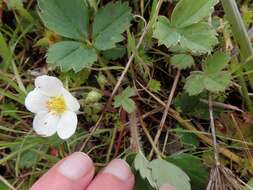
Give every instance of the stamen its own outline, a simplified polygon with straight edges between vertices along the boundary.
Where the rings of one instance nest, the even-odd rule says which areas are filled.
[[[57,97],[52,97],[47,103],[47,107],[49,111],[50,112],[56,115],[60,115],[61,114],[65,111],[66,111],[66,105],[63,97],[61,96],[55,96]]]

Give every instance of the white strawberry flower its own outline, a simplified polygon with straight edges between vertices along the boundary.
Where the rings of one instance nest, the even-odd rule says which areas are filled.
[[[80,106],[76,98],[71,95],[63,86],[62,82],[58,78],[50,76],[45,75],[35,78],[35,89],[28,93],[25,100],[25,105],[27,109],[35,114],[33,122],[33,128],[37,134],[46,137],[51,136],[57,133],[61,139],[67,139],[75,133],[77,126],[77,116],[75,112],[79,111]]]

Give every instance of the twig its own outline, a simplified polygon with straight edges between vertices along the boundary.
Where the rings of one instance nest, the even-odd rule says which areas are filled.
[[[220,165],[219,156],[218,144],[217,143],[216,134],[214,121],[213,112],[213,106],[212,102],[211,93],[209,96],[209,109],[210,119],[210,123],[212,138],[213,142],[214,154],[216,165],[218,166]]]
[[[166,134],[163,146],[162,153],[163,154],[164,154],[166,147],[169,135],[169,129],[168,131],[167,129]]]
[[[212,101],[213,106],[216,107],[223,108],[224,109],[228,109],[236,111],[241,112],[243,113],[244,111],[243,110],[238,108],[238,107],[228,104],[226,104],[219,102]],[[207,104],[208,104],[208,101],[204,99],[200,99],[200,102]]]
[[[164,124],[166,120],[170,106],[171,105],[174,94],[179,80],[181,71],[178,68],[176,76],[174,80],[170,94],[164,111],[159,127],[154,140],[155,145],[157,146],[157,144],[159,140],[161,134],[164,127]],[[149,158],[152,158],[154,150],[152,148],[151,151],[149,155]]]

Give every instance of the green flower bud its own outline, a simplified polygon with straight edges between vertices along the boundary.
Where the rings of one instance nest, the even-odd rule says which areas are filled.
[[[102,98],[102,94],[94,90],[93,90],[88,93],[86,98],[85,99],[85,103],[92,103],[97,102]]]

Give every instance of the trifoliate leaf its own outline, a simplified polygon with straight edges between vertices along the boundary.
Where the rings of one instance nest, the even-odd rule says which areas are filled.
[[[190,179],[184,171],[175,165],[164,160],[158,159],[151,161],[149,165],[152,171],[152,177],[156,183],[159,188],[163,185],[165,184],[169,184],[175,187],[176,189],[181,190],[191,190]]]
[[[87,8],[84,0],[38,0],[38,2],[40,10],[40,14],[41,18],[46,26],[50,29],[63,36],[69,38],[83,41],[87,38],[88,34],[89,17],[88,12],[88,8]]]
[[[185,86],[184,87],[190,96],[199,94],[205,90],[207,90],[210,92],[216,93],[225,91],[226,89],[229,85],[231,78],[231,76],[229,72],[225,71],[219,71],[221,72],[214,73],[210,75],[205,74],[207,73],[201,72],[193,72],[186,80]]]
[[[215,73],[209,76],[205,76],[203,82],[206,90],[210,91],[211,92],[217,93],[218,92],[222,92],[226,90],[226,89],[229,85],[231,78],[231,77],[230,73],[226,71],[222,71],[222,72]]]
[[[197,190],[204,189],[205,186],[208,180],[208,172],[199,158],[190,154],[186,154],[184,153],[177,155],[173,155],[165,159],[176,165],[185,171],[186,174],[190,177],[191,181],[192,189]],[[189,164],[190,162],[191,166],[189,168]]]
[[[205,17],[208,16],[211,11],[216,3],[217,0],[181,0],[176,6],[172,14],[171,21],[172,26],[174,26],[178,28],[189,26],[196,23],[200,21]]]
[[[159,44],[162,44],[169,48],[172,46],[180,45],[181,48],[186,49],[193,52],[194,53],[204,53],[211,52],[214,45],[215,45],[219,42],[218,41],[216,37],[216,32],[205,22],[200,22],[189,26],[184,28],[177,28],[171,25],[169,21],[166,17],[163,16],[159,17],[157,23],[156,23],[154,32],[153,36],[158,39]]]
[[[72,69],[76,72],[77,72],[84,68],[91,67],[93,63],[97,60],[97,57],[95,49],[87,47],[87,45],[83,43],[72,41],[63,41],[55,44],[51,46],[48,50],[47,58],[47,62],[52,66],[60,66],[63,71],[67,71],[71,69]]]
[[[172,56],[172,57],[170,61],[170,63],[174,66],[179,69],[185,69],[192,66],[194,64],[194,60],[192,56],[191,55],[183,54],[179,54]]]
[[[156,187],[156,184],[153,179],[151,173],[151,169],[149,167],[150,162],[146,159],[142,152],[139,152],[136,156],[134,162],[134,168],[138,171],[139,171],[140,176],[144,179],[147,179],[150,184],[152,187]]]
[[[128,113],[132,113],[135,109],[135,102],[131,99],[129,98],[135,94],[133,88],[128,87],[119,95],[115,96],[114,100],[114,104],[113,102],[115,108],[121,107],[122,106],[124,110],[128,112]]]
[[[161,84],[160,81],[159,81],[152,79],[148,82],[148,87],[151,91],[155,92],[159,92],[161,88]]]
[[[228,54],[220,52],[217,52],[210,56],[209,56],[203,64],[203,71],[208,74],[210,74],[218,72],[225,68],[230,59],[230,56]]]
[[[120,35],[130,26],[130,22],[132,17],[131,15],[131,11],[127,3],[122,3],[118,1],[119,2],[113,3],[109,3],[109,4],[97,11],[93,25],[93,42],[95,47],[100,50],[105,50],[110,49],[116,47],[116,43],[122,41],[124,36]]]
[[[202,74],[202,72],[196,72],[198,73],[193,72],[186,80],[186,82],[184,88],[190,96],[195,95],[197,95],[204,91],[205,87],[203,81],[205,77]]]

